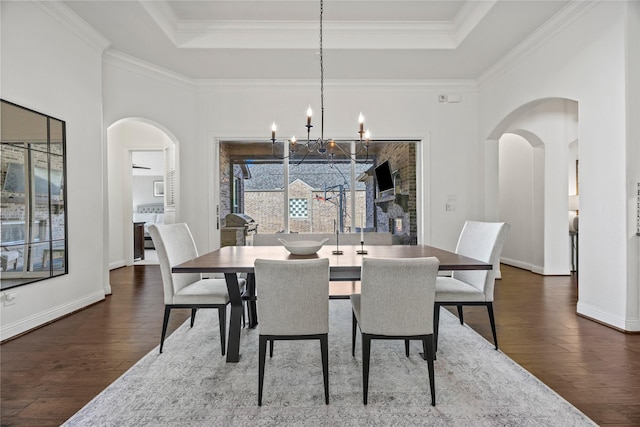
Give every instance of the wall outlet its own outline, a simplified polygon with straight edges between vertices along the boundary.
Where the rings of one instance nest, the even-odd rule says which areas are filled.
[[[446,211],[456,211],[456,202],[447,202],[446,205]]]
[[[2,295],[3,305],[6,306],[10,306],[15,304],[15,301],[17,296],[17,292],[7,292]]]

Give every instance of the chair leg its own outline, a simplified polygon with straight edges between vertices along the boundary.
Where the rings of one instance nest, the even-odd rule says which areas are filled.
[[[410,340],[406,339],[408,340],[405,340],[405,349],[406,357],[409,357],[409,354]]]
[[[242,320],[243,328],[247,327],[246,326],[246,302],[243,301],[242,306]]]
[[[357,320],[355,315],[352,311],[352,356],[355,356],[356,334],[357,324]]]
[[[259,378],[258,401],[258,405],[261,406],[262,404],[262,397],[263,387],[264,373],[266,353],[266,344],[267,340],[266,337],[259,336]]]
[[[221,348],[222,354],[224,357],[226,350],[226,306],[221,306],[223,307],[218,308],[219,322],[220,334]]]
[[[191,316],[190,327],[192,327],[194,326],[195,318],[197,310],[196,308],[192,308],[191,311]]]
[[[367,334],[362,334],[362,342],[363,376],[363,401],[364,405],[367,405],[368,399],[368,384],[369,376],[370,354],[370,345],[371,339]]]
[[[163,322],[161,338],[160,344],[160,348],[159,352],[162,353],[164,340],[166,334],[169,317],[171,309],[169,306],[165,306],[164,318]]]
[[[325,398],[325,402],[328,406],[329,402],[329,382],[328,359],[328,335],[324,334],[320,339],[322,359],[323,373],[324,386]]]
[[[273,352],[274,340],[269,340],[269,355],[271,359],[273,356]]]
[[[440,305],[435,303],[434,314],[434,354],[438,353],[437,352],[438,340],[439,327],[439,323]]]
[[[436,402],[435,395],[434,365],[434,349],[433,334],[423,338],[423,347],[424,353],[427,358],[427,361],[429,373],[429,378],[431,397],[432,398],[431,405],[435,407]]]
[[[463,307],[462,305],[458,305],[457,308],[459,320],[461,325],[465,324],[464,323],[463,316]]]
[[[494,316],[493,307],[492,303],[491,302],[487,303],[487,306],[490,322],[494,341],[495,349],[498,350],[498,346],[496,329]]]

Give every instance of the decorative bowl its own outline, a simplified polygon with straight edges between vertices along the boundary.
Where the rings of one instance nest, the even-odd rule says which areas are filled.
[[[279,238],[278,239],[291,254],[296,255],[309,255],[314,254],[322,247],[325,242],[330,239],[326,238],[320,241],[293,241],[289,242],[283,239]]]

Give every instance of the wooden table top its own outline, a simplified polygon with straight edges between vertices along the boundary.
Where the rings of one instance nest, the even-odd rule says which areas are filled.
[[[332,279],[339,279],[342,273],[345,280],[351,280],[356,273],[358,277],[363,257],[384,258],[398,258],[437,257],[440,262],[440,270],[492,270],[491,264],[426,245],[414,245],[364,246],[369,254],[361,255],[356,253],[360,246],[341,245],[339,249],[343,251],[343,255],[334,255],[335,246],[324,246],[314,255],[302,256],[292,255],[282,246],[227,246],[200,256],[172,268],[173,273],[189,273],[193,272],[208,273],[253,273],[255,260],[259,258],[282,260],[329,258]]]

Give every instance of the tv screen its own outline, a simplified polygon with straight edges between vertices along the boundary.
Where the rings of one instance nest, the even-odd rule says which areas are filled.
[[[393,178],[390,165],[388,160],[382,163],[375,168],[375,176],[380,193],[394,188]]]

